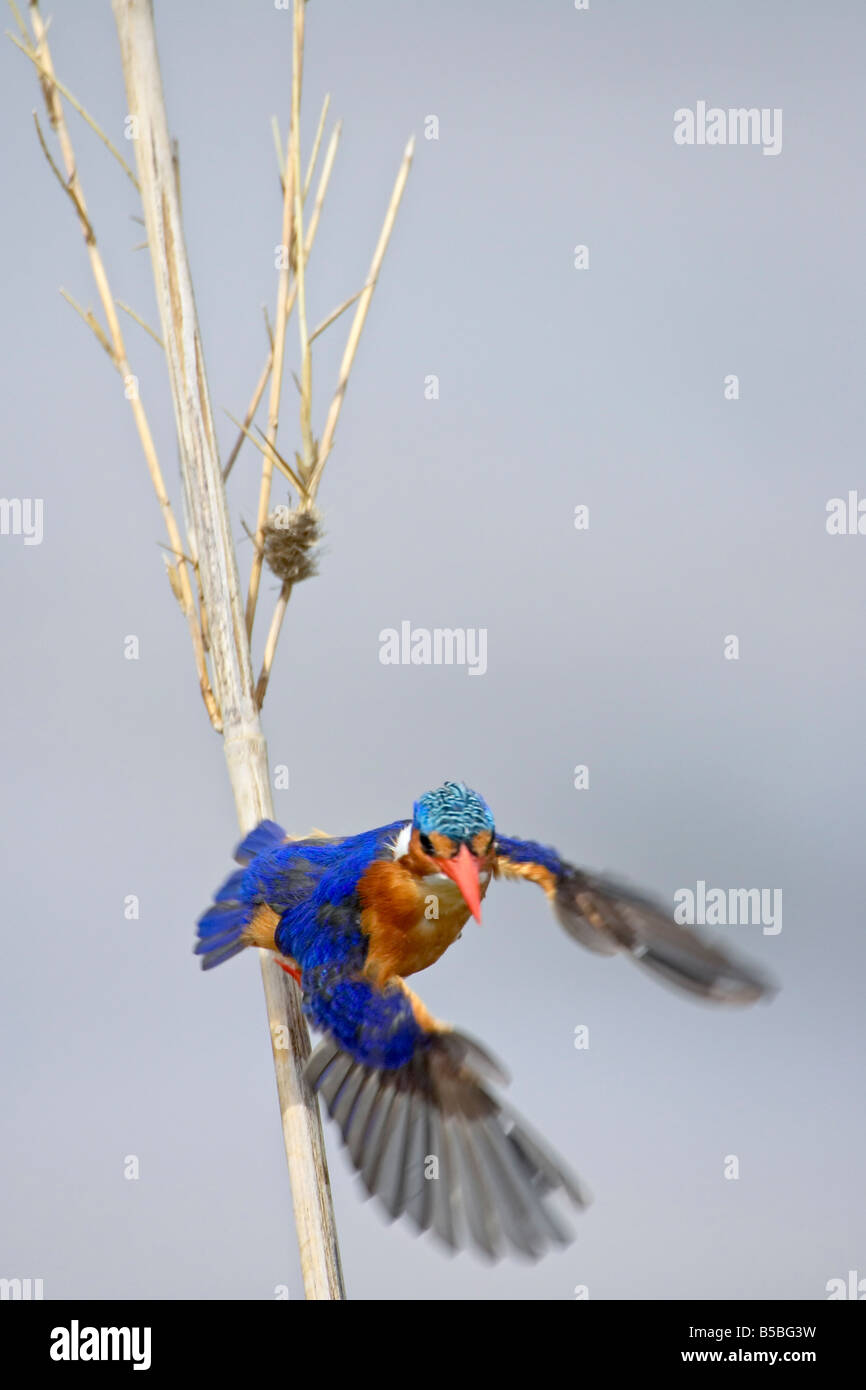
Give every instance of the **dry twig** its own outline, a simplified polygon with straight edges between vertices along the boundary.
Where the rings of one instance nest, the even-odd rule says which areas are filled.
[[[39,140],[50,166],[75,207],[85,240],[91,269],[108,328],[107,335],[101,330],[90,312],[81,314],[107,350],[124,382],[150,475],[164,519],[172,552],[179,555],[183,553],[181,538],[167,492],[146,413],[137,389],[137,379],[131,370],[113,296],[86,205],[47,39],[47,29],[35,0],[31,0],[30,13],[33,35],[33,53],[51,125],[57,136],[66,178],[61,173],[49,152],[37,120],[36,125]],[[211,687],[204,647],[202,624],[192,590],[188,564],[178,560],[173,588],[189,625],[201,692],[212,723],[217,730],[221,728],[220,713]]]
[[[389,202],[379,239],[376,246],[365,286],[359,294],[357,307],[344,350],[336,390],[332,399],[322,437],[318,444],[312,471],[304,476],[308,499],[306,505],[314,506],[325,463],[333,446],[336,428],[366,318],[405,188],[414,150],[414,137],[407,144]],[[256,687],[256,697],[260,709],[265,698],[281,629],[291,594],[291,586],[284,583],[274,609],[266,641],[262,664]]]

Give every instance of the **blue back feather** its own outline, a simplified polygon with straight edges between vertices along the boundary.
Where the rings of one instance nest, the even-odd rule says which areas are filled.
[[[301,965],[305,1013],[314,1027],[327,1031],[359,1060],[376,1067],[397,1068],[409,1060],[423,1035],[405,996],[397,987],[380,992],[366,981],[349,977],[363,968],[368,944],[360,926],[361,908],[357,886],[370,864],[391,854],[391,847],[407,821],[398,821],[342,840],[298,842],[280,847],[250,864],[244,892],[264,893],[271,905],[286,905],[274,938],[279,949]]]
[[[233,856],[237,862],[244,865],[249,863],[257,856],[268,851],[285,842],[285,832],[281,827],[271,820],[263,820],[237,847]]]

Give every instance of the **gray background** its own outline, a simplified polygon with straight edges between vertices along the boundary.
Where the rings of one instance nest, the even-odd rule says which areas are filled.
[[[415,796],[451,775],[484,791],[504,832],[553,842],[578,863],[615,870],[668,898],[684,885],[782,888],[785,926],[775,938],[750,925],[720,929],[784,984],[772,1006],[723,1014],[674,996],[623,961],[594,959],[569,943],[529,887],[496,885],[484,917],[418,986],[430,1007],[480,1036],[512,1069],[511,1098],[590,1183],[596,1199],[573,1246],[533,1268],[449,1259],[363,1204],[331,1130],[328,1141],[348,1288],[355,1298],[570,1298],[579,1283],[595,1298],[824,1297],[826,1280],[866,1268],[862,1190],[862,723],[864,538],[826,535],[826,500],[864,486],[862,76],[866,20],[860,3],[600,3],[580,14],[570,2],[317,0],[308,7],[307,149],[326,89],[346,129],[310,273],[313,323],[362,283],[406,136],[419,134],[417,156],[321,492],[328,536],[321,577],[295,592],[265,712],[271,762],[290,765],[291,790],[274,793],[285,826],[351,831],[408,814]],[[272,1298],[275,1284],[300,1285],[257,961],[249,956],[203,978],[190,955],[194,920],[227,869],[237,829],[220,747],[200,704],[185,628],[162,573],[160,519],[119,379],[56,288],[96,302],[77,224],[36,145],[30,113],[39,98],[30,64],[10,46],[3,53],[3,496],[45,498],[44,544],[0,538],[3,579],[3,1046],[0,1276],[43,1277],[46,1296]],[[220,438],[226,451],[260,369],[280,217],[269,116],[288,113],[290,19],[267,2],[157,7],[169,117],[180,140],[186,224]],[[117,294],[156,319],[133,188],[74,114],[70,117],[89,203]],[[57,70],[121,144],[125,101],[109,4],[54,0],[52,40]],[[673,111],[697,102],[784,108],[783,153],[674,145]],[[488,628],[489,673],[380,665],[378,632],[407,618],[415,624]],[[174,497],[178,497],[172,415],[159,352],[133,323],[123,324]],[[260,457],[245,448],[229,488],[246,581]],[[316,363],[319,430],[342,347],[345,319]],[[267,581],[255,636],[259,651],[276,586]],[[574,764],[590,765],[590,791],[572,789]],[[741,400],[722,399],[727,372],[740,374]],[[574,244],[590,245],[590,270],[572,268]],[[590,532],[572,528],[578,502],[591,506]],[[740,636],[740,661],[722,659],[727,633]],[[140,637],[140,661],[123,660],[125,635]],[[140,1180],[123,1180],[126,1154],[140,1157]],[[124,920],[123,899],[140,895],[140,920]],[[576,1025],[590,1026],[590,1051],[574,1050]],[[424,400],[427,374],[440,375],[441,399]],[[441,121],[439,142],[422,138],[428,113]],[[739,1181],[722,1176],[728,1154],[740,1157]]]

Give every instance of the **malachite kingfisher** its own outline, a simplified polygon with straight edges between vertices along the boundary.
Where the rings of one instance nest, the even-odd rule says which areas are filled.
[[[481,903],[493,878],[528,880],[541,886],[564,930],[581,944],[605,956],[623,952],[650,972],[694,995],[728,1004],[751,1004],[771,989],[761,974],[672,921],[668,910],[611,880],[576,869],[551,848],[498,834],[486,800],[462,783],[448,782],[417,800],[412,817],[352,836],[291,838],[275,823],[264,820],[236,849],[238,864],[198,923],[197,952],[207,970],[252,945],[273,951],[301,988],[306,1017],[325,1037],[308,1061],[307,1076],[336,1123],[368,1193],[380,1198],[392,1219],[405,1214],[421,1231],[432,1230],[453,1250],[468,1244],[494,1259],[510,1248],[532,1259],[573,1238],[558,1205],[586,1206],[589,1197],[580,1181],[497,1095],[491,1083],[508,1081],[501,1068],[477,1042],[432,1017],[405,979],[433,964],[458,937],[470,916],[481,922]]]

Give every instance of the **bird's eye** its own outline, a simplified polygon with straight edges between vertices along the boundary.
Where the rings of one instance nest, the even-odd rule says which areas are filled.
[[[433,845],[429,836],[423,833],[419,833],[419,840],[423,851],[428,855],[432,855],[433,851]]]

